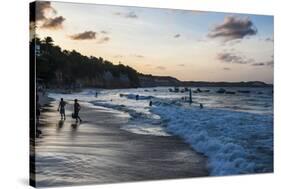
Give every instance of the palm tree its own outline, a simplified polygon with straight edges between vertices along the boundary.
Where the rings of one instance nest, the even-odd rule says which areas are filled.
[[[53,41],[54,42],[52,38],[48,36],[49,37],[45,37],[42,41],[42,52],[47,53],[45,54],[49,54],[51,49],[52,49],[53,45]]]
[[[49,37],[44,38],[43,42],[48,46],[53,46],[53,42],[54,42],[52,38],[48,36]]]

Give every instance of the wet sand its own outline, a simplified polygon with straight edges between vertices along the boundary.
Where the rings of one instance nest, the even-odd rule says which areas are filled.
[[[61,121],[59,113],[57,111],[57,102],[53,101],[43,109],[39,128],[42,132],[42,135],[36,139],[36,155],[35,159],[36,167],[36,187],[94,184],[137,181],[161,179],[169,179],[208,176],[208,172],[206,166],[206,158],[192,150],[190,146],[177,137],[171,136],[161,136],[139,135],[120,129],[120,126],[128,123],[128,115],[114,110],[108,109],[81,103],[82,107],[80,116],[83,120],[82,124],[77,123],[70,117],[73,105],[70,101],[66,112],[67,116],[65,121]]]

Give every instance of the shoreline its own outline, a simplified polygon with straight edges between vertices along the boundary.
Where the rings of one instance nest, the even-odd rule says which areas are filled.
[[[173,179],[208,176],[209,174],[207,167],[207,158],[201,154],[194,151],[191,147],[178,137],[174,136],[156,136],[135,134],[121,129],[120,126],[128,123],[128,117],[117,111],[96,106],[90,108],[81,102],[82,109],[80,115],[83,120],[82,124],[75,124],[75,121],[71,119],[70,115],[72,110],[72,102],[68,102],[66,110],[67,120],[63,122],[59,120],[60,118],[59,114],[56,110],[56,106],[58,102],[48,97],[50,101],[49,105],[43,108],[41,122],[39,126],[42,131],[42,136],[36,140],[36,163],[37,169],[36,186],[53,186],[72,185],[95,184],[152,180],[167,179]],[[80,170],[73,169],[73,166],[82,166],[87,168]],[[75,181],[75,179],[79,175],[86,178]],[[61,174],[68,174],[61,178],[56,178]],[[58,157],[64,160],[62,162],[57,160]],[[70,157],[72,163],[67,162]],[[79,160],[74,160],[77,155]],[[87,158],[87,161],[82,160]],[[53,172],[49,173],[50,169]]]
[[[43,92],[37,92],[37,94],[39,98],[39,104],[43,107],[49,104],[53,101],[55,100],[49,97],[48,96],[48,92],[44,92],[46,93],[44,95]]]

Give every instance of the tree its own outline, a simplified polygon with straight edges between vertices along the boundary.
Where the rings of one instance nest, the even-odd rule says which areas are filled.
[[[47,86],[51,87],[53,86],[62,85],[59,87],[64,87],[71,86],[75,85],[78,81],[83,83],[87,86],[84,87],[114,87],[118,86],[118,82],[122,83],[120,76],[128,76],[129,80],[127,87],[135,87],[139,86],[139,82],[138,75],[137,71],[132,68],[128,66],[125,66],[119,62],[119,64],[115,65],[111,62],[100,57],[98,58],[93,56],[87,57],[78,52],[74,50],[71,51],[63,50],[58,46],[54,45],[54,41],[51,37],[47,37],[42,40],[39,38],[34,38],[30,43],[30,49],[34,48],[34,44],[40,44],[40,49],[42,49],[42,52],[39,57],[37,57],[36,61],[37,77],[42,78]],[[114,78],[114,83],[104,83],[104,73],[110,72]]]
[[[48,36],[49,37],[44,38],[43,43],[44,43],[49,46],[53,46],[53,42],[54,42],[52,38]]]

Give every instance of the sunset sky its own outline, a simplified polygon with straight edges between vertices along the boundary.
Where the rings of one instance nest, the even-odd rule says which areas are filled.
[[[88,4],[49,2],[37,2],[36,13],[36,32],[40,39],[50,35],[58,45],[63,49],[70,50],[74,49],[84,55],[102,57],[116,64],[121,63],[132,67],[142,73],[175,77],[181,80],[210,81],[251,81],[256,80],[273,83],[273,16],[207,12],[180,10],[128,7]]]

